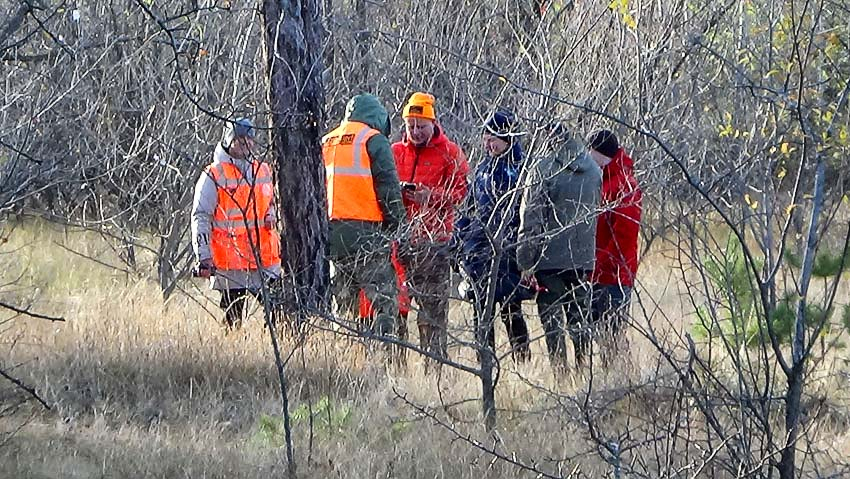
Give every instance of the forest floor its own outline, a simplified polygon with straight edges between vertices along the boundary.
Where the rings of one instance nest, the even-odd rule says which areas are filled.
[[[216,296],[204,284],[186,281],[183,289],[165,302],[155,282],[92,262],[80,254],[111,264],[118,260],[114,252],[95,235],[37,225],[16,230],[0,255],[0,265],[7,279],[1,299],[65,318],[65,323],[20,316],[0,321],[1,368],[32,388],[50,405],[49,411],[9,384],[0,384],[0,478],[252,478],[285,477],[286,465],[281,422],[280,388],[267,332],[256,307],[242,331],[227,336],[221,326]],[[580,404],[591,377],[596,390],[616,391],[654,379],[661,383],[669,372],[647,340],[630,331],[630,349],[605,370],[597,366],[592,376],[571,373],[556,381],[546,358],[540,327],[532,303],[525,306],[534,339],[532,360],[525,365],[503,360],[497,391],[498,423],[495,433],[484,431],[480,415],[480,381],[472,375],[446,367],[426,376],[421,358],[412,353],[407,368],[386,367],[377,354],[367,355],[360,343],[325,332],[315,332],[303,343],[283,340],[298,477],[383,478],[455,478],[538,477],[538,473],[510,463],[515,461],[558,477],[609,477],[614,470],[609,457],[574,410]],[[693,314],[663,254],[654,254],[643,261],[640,290],[645,306],[664,310],[669,334],[687,332]],[[645,421],[661,412],[661,389],[623,397],[605,420],[608,431],[628,431],[632,421]],[[837,410],[828,421],[830,439],[840,450],[850,451],[850,407],[834,365],[823,395]],[[628,451],[623,457],[626,468],[649,478],[665,456],[649,446]],[[458,303],[452,305],[451,322],[457,330],[468,323],[469,307]],[[449,352],[454,359],[474,366],[474,352],[457,344]],[[505,352],[504,327],[496,325],[500,351]],[[415,323],[411,320],[412,342],[417,342]]]

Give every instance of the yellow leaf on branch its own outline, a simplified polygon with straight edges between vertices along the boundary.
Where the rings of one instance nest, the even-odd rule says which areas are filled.
[[[759,207],[759,203],[757,200],[753,200],[748,193],[744,195],[744,198],[746,203],[751,209],[755,210]]]
[[[786,216],[790,216],[794,209],[795,209],[797,205],[792,203],[793,204],[790,204],[786,207],[785,212]]]

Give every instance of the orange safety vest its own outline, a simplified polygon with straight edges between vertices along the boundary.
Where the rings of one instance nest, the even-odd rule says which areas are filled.
[[[257,270],[254,249],[259,244],[259,255],[264,268],[280,264],[280,241],[277,232],[273,229],[265,226],[264,221],[273,200],[273,180],[270,169],[266,163],[252,162],[251,167],[254,174],[254,183],[250,184],[235,165],[231,163],[216,163],[208,166],[205,171],[213,180],[217,188],[217,205],[212,219],[211,238],[210,246],[215,267],[220,270]]]
[[[368,139],[381,133],[367,125],[359,122],[346,121],[323,138],[323,152],[326,174],[326,183],[329,219],[334,220],[358,220],[372,222],[383,222],[384,218],[377,199],[371,169],[371,161],[366,146]]]

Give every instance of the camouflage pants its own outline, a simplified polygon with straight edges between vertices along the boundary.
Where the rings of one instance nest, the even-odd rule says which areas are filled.
[[[449,262],[449,251],[447,245],[441,243],[425,244],[408,245],[400,251],[400,258],[406,270],[408,285],[411,297],[417,301],[417,323],[420,334],[420,347],[438,357],[447,359],[448,327],[448,301],[451,269]]]
[[[354,255],[334,255],[332,250],[331,257],[334,264],[335,272],[332,283],[332,291],[341,312],[346,313],[351,318],[357,318],[359,307],[359,290],[363,290],[366,296],[372,303],[375,313],[371,324],[367,325],[373,333],[381,335],[396,335],[395,325],[398,314],[398,293],[396,275],[390,259],[390,249],[382,250],[368,252],[364,251]]]

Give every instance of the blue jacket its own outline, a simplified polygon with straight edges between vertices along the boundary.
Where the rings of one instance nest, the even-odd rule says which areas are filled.
[[[496,300],[501,302],[516,291],[520,278],[520,272],[516,262],[516,245],[520,219],[520,201],[522,193],[519,189],[519,180],[523,165],[523,151],[520,142],[515,142],[509,152],[496,158],[487,157],[476,167],[462,214],[456,225],[456,236],[462,252],[461,262],[466,272],[477,287],[482,287],[488,271],[490,260],[495,254],[487,234],[494,235],[502,222],[506,222],[503,231],[502,243],[503,249],[497,273]]]

